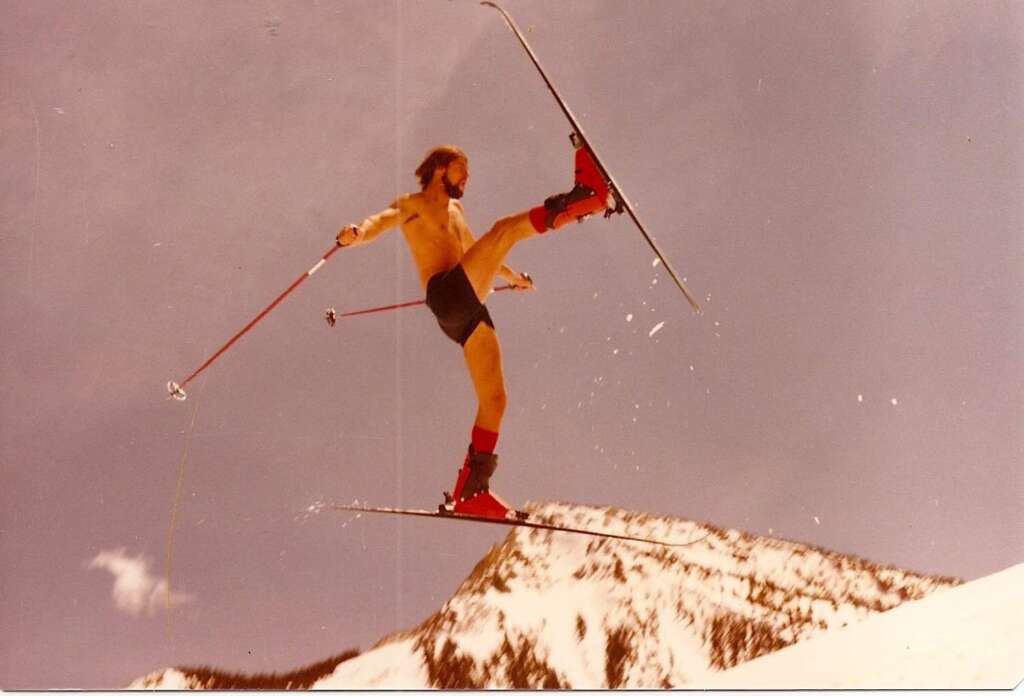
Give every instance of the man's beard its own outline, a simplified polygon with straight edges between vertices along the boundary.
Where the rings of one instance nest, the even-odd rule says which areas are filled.
[[[464,193],[463,189],[459,188],[448,179],[447,171],[445,173],[442,179],[447,195],[453,199],[460,199]]]

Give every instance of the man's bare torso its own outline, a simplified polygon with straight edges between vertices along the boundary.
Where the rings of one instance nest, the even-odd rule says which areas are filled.
[[[459,263],[465,251],[472,243],[472,238],[465,222],[461,204],[455,200],[449,201],[447,210],[441,210],[429,205],[422,192],[400,197],[391,205],[400,212],[400,225],[404,236],[420,274],[421,285],[425,288],[430,278],[436,274],[449,270]]]

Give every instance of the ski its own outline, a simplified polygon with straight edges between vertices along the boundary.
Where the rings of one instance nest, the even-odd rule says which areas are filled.
[[[629,216],[696,313],[702,313],[701,307],[694,298],[692,293],[671,266],[638,217],[633,207],[602,161],[574,115],[549,78],[521,31],[507,11],[498,4],[490,0],[483,0],[481,4],[492,7],[499,12],[526,52],[574,130],[571,136],[574,146],[587,148],[608,184],[616,200],[617,207],[613,212],[620,213],[624,210]]]
[[[707,538],[707,534],[698,539],[682,542],[676,542],[603,532],[582,528],[531,521],[526,517],[527,513],[516,511],[516,517],[496,518],[461,513],[399,508],[333,504],[329,506],[332,510],[365,513],[387,514],[475,522],[507,526],[511,526],[567,533],[671,547],[682,547],[694,544]]]

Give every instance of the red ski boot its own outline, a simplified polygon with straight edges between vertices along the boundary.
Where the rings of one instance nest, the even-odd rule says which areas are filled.
[[[459,473],[452,497],[454,504],[453,512],[457,513],[496,518],[505,518],[510,511],[510,506],[489,490],[488,483],[497,466],[497,454],[477,452],[470,445],[465,462]]]
[[[546,230],[559,228],[571,222],[580,221],[595,213],[606,212],[614,206],[614,198],[608,185],[586,147],[577,147],[575,157],[575,186],[571,191],[549,197],[544,202],[544,206],[531,210],[531,219],[538,230],[543,225]]]

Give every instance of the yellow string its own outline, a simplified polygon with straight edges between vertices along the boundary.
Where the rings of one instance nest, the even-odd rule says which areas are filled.
[[[199,397],[202,393],[208,378],[208,373],[204,378],[196,398],[181,457],[179,467],[176,492],[173,505],[170,525],[167,542],[165,565],[166,569],[165,580],[166,591],[165,596],[166,612],[166,635],[169,640],[171,636],[171,574],[173,543],[185,474],[185,466],[189,451],[191,439],[199,407]]]

